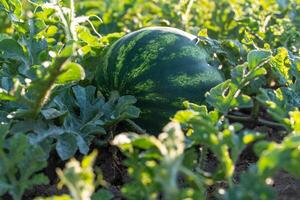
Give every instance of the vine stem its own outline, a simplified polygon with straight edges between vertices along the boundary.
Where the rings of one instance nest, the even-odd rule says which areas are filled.
[[[56,60],[51,69],[50,68],[49,76],[47,76],[45,80],[40,83],[39,82],[41,88],[40,91],[41,91],[38,95],[36,99],[32,104],[33,104],[32,107],[30,114],[33,114],[33,116],[37,116],[41,109],[48,99],[50,95],[56,80],[58,76],[61,72],[61,70],[63,66],[69,59],[69,57],[58,57],[60,58],[56,58]]]
[[[192,6],[195,0],[190,0],[188,4],[187,8],[183,16],[182,17],[183,24],[186,29],[186,27],[188,22],[188,18],[192,8]]]
[[[1,149],[0,150],[0,156],[3,161],[4,161],[3,163],[7,169],[8,169],[12,168],[9,166],[10,162],[9,159]],[[20,185],[20,190],[10,194],[15,198],[13,199],[20,200],[22,199],[22,196],[24,189],[22,185]],[[14,173],[7,173],[8,178],[12,185],[16,186],[18,185],[18,181],[14,175],[12,174]]]
[[[35,101],[33,102],[32,103],[31,107],[32,107],[30,112],[29,110],[29,114],[32,114],[34,117],[37,116],[41,109],[48,99],[51,94],[53,88],[56,80],[58,76],[61,72],[61,70],[63,66],[72,56],[76,55],[76,44],[72,42],[72,49],[73,51],[71,56],[61,57],[56,58],[56,60],[51,68],[49,72],[49,76],[44,80],[42,84],[40,84],[41,90],[38,95]],[[68,21],[60,5],[56,6],[55,7],[62,22],[63,24],[67,40],[67,42],[72,41],[77,41],[76,25],[75,20],[76,15],[75,14],[75,4],[74,0],[70,0],[70,13]]]
[[[199,178],[194,171],[192,171],[189,169],[183,166],[181,166],[179,170],[179,171],[187,176],[192,179],[192,180],[196,185],[203,195],[204,194],[206,193],[206,191],[204,188],[204,185],[201,179],[199,179]]]
[[[70,27],[66,18],[61,7],[59,6],[57,6],[57,9],[56,9],[63,25],[67,40],[69,41],[72,40],[72,35]]]
[[[225,116],[227,117],[234,120],[244,122],[250,122],[252,123],[256,121],[255,119],[254,119],[250,116],[243,116],[229,115],[229,114]],[[261,118],[257,118],[257,122],[261,124],[266,125],[272,127],[279,128],[277,127],[284,128],[284,125],[281,124],[276,122],[271,121]]]
[[[203,145],[201,148],[201,155],[199,163],[201,169],[203,170],[205,168],[207,161],[207,159],[208,149],[206,145]]]
[[[259,112],[260,106],[257,100],[255,99],[254,98],[254,103],[251,113],[251,117],[256,120],[257,120]]]
[[[141,134],[146,134],[146,131],[143,129],[133,121],[129,119],[124,120],[138,133]]]
[[[75,2],[74,0],[70,0],[70,28],[72,36],[72,39],[75,41],[79,40],[78,39],[76,29],[76,24],[75,20],[76,16],[75,11]]]

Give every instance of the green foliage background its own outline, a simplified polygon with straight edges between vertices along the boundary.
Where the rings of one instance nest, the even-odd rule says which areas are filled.
[[[67,160],[74,156],[78,158],[89,153],[92,147],[100,149],[110,143],[117,146],[127,158],[123,163],[128,169],[131,181],[121,186],[122,195],[128,199],[206,199],[212,196],[221,199],[274,199],[276,195],[269,184],[277,170],[284,170],[299,179],[300,155],[299,151],[300,107],[299,81],[300,77],[300,0],[294,0],[136,0],[29,0],[0,0],[0,184],[0,194],[5,198],[9,196],[16,200],[21,199],[25,191],[40,184],[49,182],[44,170],[50,157],[57,153],[60,160]],[[226,81],[207,92],[205,105],[183,102],[187,110],[178,111],[161,134],[156,137],[146,134],[132,120],[138,117],[140,110],[134,106],[136,99],[132,96],[119,96],[115,91],[108,97],[102,96],[94,85],[94,76],[96,67],[101,67],[102,58],[111,44],[125,34],[147,26],[169,26],[178,28],[199,36],[199,42],[205,45],[207,51],[211,56],[210,64],[219,66],[226,76]],[[95,152],[80,162],[72,160],[66,165],[66,169],[58,171],[61,186],[66,184],[71,194],[52,198],[56,199],[112,199],[114,195],[108,191],[110,184],[94,174],[92,166],[97,156]],[[252,143],[258,160],[239,175],[235,170],[241,154]],[[266,134],[253,131],[262,125],[271,128],[273,135],[281,138],[281,143],[265,140]],[[218,164],[215,170],[207,170],[208,152],[212,153]],[[139,133],[119,133],[117,124],[121,121],[127,122],[126,130]],[[212,195],[208,191],[213,185],[218,188]]]

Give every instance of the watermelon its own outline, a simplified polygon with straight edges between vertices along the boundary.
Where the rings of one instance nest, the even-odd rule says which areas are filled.
[[[205,93],[211,88],[223,81],[223,77],[219,70],[213,67],[208,64],[209,55],[204,48],[196,44],[197,37],[193,35],[177,29],[168,27],[149,27],[131,33],[121,38],[112,45],[105,56],[103,64],[97,68],[96,81],[101,92],[108,95],[110,91],[117,90],[122,95],[134,95],[137,99],[137,105],[141,110],[141,116],[136,122],[149,133],[158,133],[164,125],[177,110],[182,108],[183,101],[187,100],[191,102],[201,103],[204,99]]]

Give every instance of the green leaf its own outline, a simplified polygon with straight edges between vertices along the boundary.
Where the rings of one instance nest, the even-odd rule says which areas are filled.
[[[84,70],[81,65],[80,65],[76,63],[68,63],[63,65],[62,70],[63,72],[56,78],[56,82],[59,84],[65,84],[73,81],[77,81],[82,80],[85,78],[85,74]]]
[[[237,85],[241,83],[243,79],[246,75],[247,71],[247,68],[245,64],[243,65],[239,65],[235,67],[235,68],[231,70],[231,78],[233,83]]]
[[[109,200],[113,199],[114,195],[109,191],[105,189],[99,189],[98,191],[93,194],[92,199],[93,200]]]
[[[271,52],[266,50],[253,50],[249,52],[247,56],[247,60],[248,64],[250,70],[256,67],[261,64],[265,61],[270,58],[271,54]]]
[[[0,0],[1,4],[5,7],[6,10],[9,10],[9,5],[6,0]]]
[[[258,167],[258,172],[264,177],[272,176],[277,170],[282,169],[294,175],[295,176],[300,177],[299,167],[300,163],[300,154],[299,150],[300,140],[300,135],[290,135],[284,138],[283,142],[279,144],[274,142],[269,142],[267,145],[264,141],[263,143],[264,148],[263,152],[261,147],[258,142],[260,150],[260,155],[259,159],[257,163]]]
[[[261,88],[260,93],[256,98],[261,104],[267,107],[267,110],[270,115],[277,121],[283,124],[288,130],[290,129],[290,125],[287,119],[289,112],[294,110],[295,108],[300,106],[300,95],[292,90],[291,88],[282,87],[275,90],[269,89],[265,89]]]
[[[65,186],[70,190],[70,195],[55,196],[44,198],[40,197],[35,200],[67,200],[76,199],[81,200],[90,199],[95,189],[97,184],[96,180],[99,181],[103,181],[100,179],[96,179],[96,174],[94,174],[93,167],[97,154],[94,150],[91,154],[84,157],[81,163],[74,159],[68,161],[64,170],[58,169],[57,173],[60,179],[59,187]],[[102,188],[101,190],[94,194],[95,198],[100,199],[111,199],[113,196],[110,198],[110,193]]]
[[[232,82],[237,85],[241,88],[247,85],[252,81],[257,79],[259,77],[267,74],[267,70],[262,67],[256,68],[254,68],[250,70],[248,69],[246,64],[242,64],[244,65],[239,65],[233,69],[232,68],[231,74]]]
[[[66,111],[60,111],[54,108],[49,108],[47,109],[41,110],[42,115],[46,118],[45,119],[49,120],[54,119],[61,116],[65,115],[68,112]]]
[[[0,57],[4,58],[5,59],[13,59],[17,60],[22,61],[26,64],[27,64],[27,59],[23,50],[23,49],[19,43],[13,39],[3,39],[1,40],[0,41]]]
[[[43,116],[43,120],[45,119],[48,121],[41,121],[41,124],[34,121],[25,120],[14,125],[14,131],[26,131],[30,133],[30,139],[32,143],[44,146],[46,142],[54,145],[61,159],[65,160],[73,156],[78,150],[83,154],[87,154],[89,150],[89,146],[94,137],[101,135],[106,134],[104,127],[112,125],[122,120],[137,116],[140,110],[133,106],[136,101],[135,97],[129,96],[119,97],[117,94],[113,95],[109,101],[105,102],[102,96],[97,97],[95,86],[80,87],[82,86],[76,86],[72,87],[66,87],[45,106],[41,112]],[[60,121],[60,125],[57,125],[56,121]],[[51,150],[45,147],[46,152]],[[104,143],[107,141],[98,141]]]
[[[291,62],[288,55],[288,50],[284,48],[278,48],[277,53],[276,55],[272,57],[270,61],[271,69],[273,73],[274,78],[277,79],[278,83],[281,85],[287,84],[291,84],[293,82],[292,77],[291,71],[292,67],[291,66]]]
[[[208,103],[219,110],[219,111],[223,113],[227,113],[228,112],[230,108],[237,107],[239,106],[236,97],[238,96],[239,92],[238,86],[231,82],[231,80],[227,80],[211,89],[206,95],[206,99],[207,103]]]
[[[14,101],[17,99],[13,96],[8,94],[7,92],[3,91],[4,90],[0,88],[0,100],[9,101]]]
[[[40,197],[34,199],[36,200],[72,200],[72,198],[68,195],[60,195],[62,196],[58,196],[46,197]]]
[[[9,13],[10,14],[14,13],[12,14],[16,15],[16,17],[20,18],[22,14],[22,4],[20,0],[13,0],[5,1],[7,0],[2,0],[0,1],[1,3]],[[20,20],[15,21],[17,22]]]
[[[27,136],[23,134],[16,134],[10,137],[5,137],[4,134],[2,139],[5,139],[5,145],[0,145],[0,153],[1,157],[0,164],[0,193],[6,191],[15,199],[21,199],[22,196],[26,189],[30,189],[35,185],[44,184],[48,184],[48,179],[44,174],[39,173],[47,164],[43,150],[39,147],[35,145],[30,144],[29,140]]]
[[[5,39],[11,39],[11,37],[10,36],[6,34],[0,33],[0,42]]]
[[[265,68],[259,68],[254,70],[253,70],[248,73],[246,78],[244,79],[246,80],[250,82],[250,81],[254,80],[259,77],[267,74],[267,72]]]
[[[190,121],[193,117],[197,116],[197,112],[196,112],[192,110],[186,110],[182,111],[178,111],[173,118],[173,120],[180,122],[182,124],[189,122],[189,119]]]
[[[243,94],[241,95],[240,95],[236,98],[238,107],[241,108],[249,108],[253,107],[253,102],[250,96],[248,96]]]
[[[10,126],[10,124],[2,122],[1,124],[0,122],[0,146],[1,148],[4,144],[6,136],[9,134]]]
[[[194,103],[188,102],[189,101],[184,101],[183,104],[186,109],[190,109],[198,112],[203,112],[207,113],[208,111],[206,106],[202,105],[200,106]]]
[[[79,149],[80,153],[81,153],[85,155],[87,154],[89,150],[89,146],[84,138],[85,137],[83,137],[79,134],[77,134],[76,137],[77,145]],[[103,134],[105,134],[105,130],[101,129],[99,132],[99,130],[93,130],[94,133],[100,133],[98,132],[102,133],[100,132],[101,130]]]
[[[266,186],[265,180],[264,178],[259,176],[257,172],[257,170],[255,166],[250,166],[248,170],[245,172],[241,173],[239,183],[236,184],[227,191],[224,197],[225,200],[230,200],[251,199],[258,199],[263,200],[276,199],[276,194],[273,189],[273,188],[267,185]]]
[[[59,58],[67,58],[73,55],[73,41],[70,41],[62,50],[59,55]]]
[[[293,111],[289,112],[290,119],[290,123],[293,130],[293,133],[299,134],[300,132],[300,113],[297,109],[296,111]]]
[[[68,159],[74,155],[76,153],[77,149],[77,141],[74,135],[66,133],[58,137],[58,141],[56,145],[56,150],[61,159],[64,160]]]
[[[79,26],[81,27],[77,27],[79,33],[78,35],[79,39],[83,40],[85,42],[90,46],[94,47],[98,47],[101,46],[100,39],[99,37],[94,36],[90,33],[89,29],[85,28],[87,27]]]
[[[90,155],[86,156],[81,163],[78,161],[74,159],[70,160],[67,164],[64,170],[59,170],[57,171],[58,175],[60,178],[60,184],[61,186],[65,185],[70,190],[70,194],[72,197],[72,199],[90,199],[95,189],[95,179],[96,177],[93,170],[93,165],[95,161],[97,155],[97,151],[93,151]]]
[[[218,110],[223,113],[229,113],[230,109],[237,108],[247,108],[252,107],[253,103],[251,97],[245,94],[242,94],[242,89],[249,85],[251,81],[253,81],[267,73],[266,69],[260,66],[260,62],[262,62],[269,58],[271,52],[253,50],[248,55],[248,59],[253,64],[248,64],[239,65],[231,70],[231,75],[232,79],[230,79],[216,86],[206,93],[206,101],[211,105]]]
[[[124,151],[128,150],[130,151],[135,147],[133,146],[146,150],[155,147],[155,138],[147,136],[138,135],[134,133],[124,133],[117,135],[112,142],[112,143],[120,148]]]
[[[128,95],[120,97],[118,93],[114,91],[110,93],[110,96],[108,102],[102,107],[104,114],[107,120],[107,125],[113,124],[125,119],[129,119],[136,118],[138,117],[140,113],[140,109],[139,109],[131,104],[133,104],[137,101],[135,97]]]

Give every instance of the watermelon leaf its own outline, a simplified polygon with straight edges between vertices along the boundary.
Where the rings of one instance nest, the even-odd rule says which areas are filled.
[[[58,168],[57,173],[60,179],[58,186],[61,187],[66,186],[69,190],[71,194],[65,194],[60,196],[44,197],[40,197],[36,200],[48,200],[52,199],[59,200],[84,199],[91,199],[96,187],[98,186],[98,181],[101,179],[94,173],[93,166],[97,155],[97,151],[93,151],[92,153],[84,157],[82,161],[80,162],[75,159],[71,159],[71,160],[67,162],[66,166],[63,170]],[[112,198],[112,194],[102,188],[95,197],[102,197],[108,200]]]
[[[247,60],[248,64],[250,70],[256,67],[265,61],[270,58],[271,54],[271,52],[270,51],[262,50],[253,50],[249,52],[247,56]]]
[[[260,93],[256,98],[259,102],[267,108],[267,112],[277,121],[282,123],[282,124],[286,126],[287,129],[291,129],[287,119],[289,112],[300,106],[300,95],[292,90],[292,89],[284,87],[274,90],[261,88]]]
[[[26,189],[30,189],[35,185],[44,184],[48,184],[48,179],[45,175],[40,172],[47,164],[43,150],[40,147],[30,144],[29,140],[27,136],[23,134],[16,134],[11,137],[2,136],[2,132],[0,141],[5,138],[5,145],[0,145],[0,153],[1,157],[0,164],[0,195],[4,194],[7,192],[15,199],[21,199],[22,196]],[[5,128],[6,124],[1,124],[0,127],[1,131]]]
[[[242,90],[251,82],[264,75],[267,73],[266,69],[263,67],[264,61],[268,60],[271,55],[269,51],[255,51],[248,52],[248,63],[244,63],[243,65],[239,65],[231,70],[231,79],[228,80],[216,86],[206,93],[206,101],[221,112],[227,114],[231,109],[236,108],[249,108],[253,106],[253,101],[247,94],[242,94]]]
[[[65,84],[73,81],[77,81],[82,80],[85,78],[85,74],[84,70],[81,65],[80,65],[76,63],[71,63],[71,62],[64,65],[63,64],[62,70],[63,72],[56,78],[56,82],[60,84]]]
[[[276,199],[276,193],[273,188],[265,184],[266,179],[262,177],[258,174],[258,170],[256,166],[252,165],[251,165],[247,171],[241,174],[239,184],[234,185],[233,187],[228,190],[224,196],[224,200],[235,200],[251,198],[256,199],[260,199],[262,196],[266,199]]]
[[[102,96],[96,96],[96,88],[92,86],[83,87],[79,86],[75,86],[71,88],[67,88],[46,105],[44,109],[41,111],[43,118],[39,123],[35,122],[31,123],[27,121],[23,124],[17,123],[23,128],[18,129],[16,124],[14,131],[18,132],[24,129],[24,124],[28,124],[28,131],[30,134],[30,139],[33,144],[37,144],[42,146],[46,143],[54,144],[61,159],[65,160],[71,157],[79,150],[83,155],[88,153],[90,144],[93,139],[98,136],[107,134],[105,127],[115,124],[125,119],[135,118],[138,117],[139,109],[132,105],[137,101],[134,97],[130,96],[119,97],[117,94],[112,95],[111,99],[106,102]],[[61,125],[55,125],[50,120],[59,120],[63,121]],[[49,152],[51,150],[46,148],[45,147],[45,152]]]
[[[0,56],[5,59],[14,59],[20,61],[22,61],[26,66],[28,65],[27,58],[23,50],[21,45],[16,41],[13,39],[4,39],[0,40]]]
[[[15,97],[11,95],[4,91],[2,91],[4,90],[0,88],[0,100],[9,101],[14,101],[17,99]]]
[[[297,177],[300,177],[300,174],[298,168],[300,162],[297,158],[293,162],[289,162],[289,160],[293,159],[295,156],[299,158],[300,154],[298,148],[299,147],[300,135],[296,134],[296,135],[292,134],[288,136],[279,144],[274,142],[262,142],[264,146],[264,150],[262,151],[260,150],[261,153],[259,154],[260,158],[259,158],[257,166],[258,166],[258,172],[259,174],[267,176],[273,173],[277,170],[282,169],[292,174]],[[261,148],[260,143],[259,143],[254,147]],[[258,152],[260,151],[255,151]]]
[[[114,196],[113,193],[108,190],[104,189],[99,189],[99,190],[95,192],[92,196],[91,200],[100,200],[98,199],[105,200],[109,200],[113,199]]]

